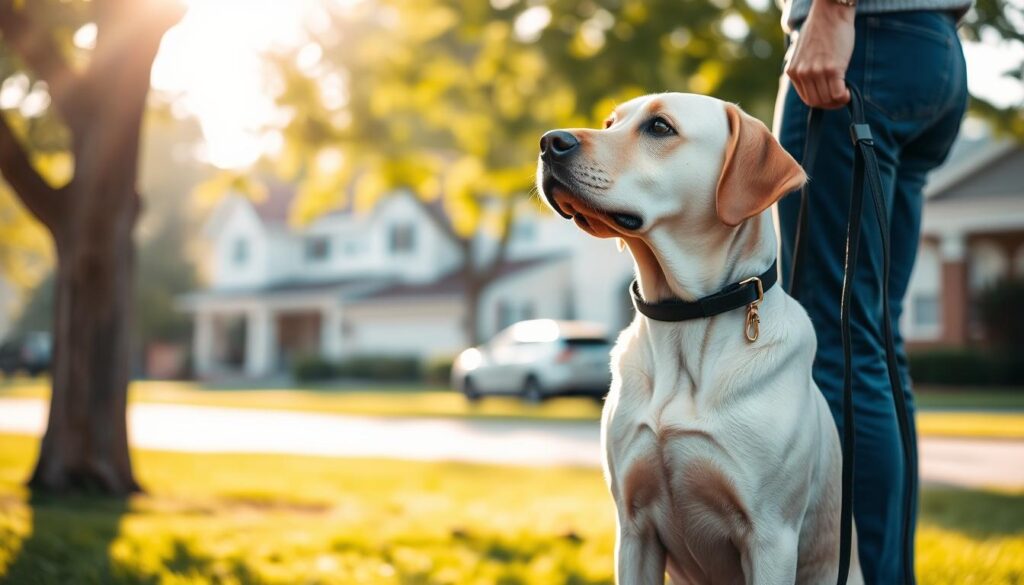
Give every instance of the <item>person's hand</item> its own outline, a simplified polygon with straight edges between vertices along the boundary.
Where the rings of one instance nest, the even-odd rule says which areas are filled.
[[[850,99],[849,92],[845,85],[844,78],[853,50],[855,38],[854,18],[855,8],[839,4],[831,0],[813,0],[811,10],[797,37],[786,71],[801,99],[810,107],[832,109],[843,107]]]

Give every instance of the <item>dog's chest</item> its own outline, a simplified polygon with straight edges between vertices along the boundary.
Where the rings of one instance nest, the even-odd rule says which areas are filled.
[[[728,441],[710,417],[703,417],[691,387],[682,379],[672,393],[658,391],[642,376],[621,378],[619,393],[605,422],[606,450],[610,487],[619,510],[620,519],[640,530],[654,530],[673,554],[675,567],[685,573],[699,574],[710,565],[727,566],[735,564],[737,552],[731,539],[749,521],[743,500],[723,463],[731,459],[726,451]]]

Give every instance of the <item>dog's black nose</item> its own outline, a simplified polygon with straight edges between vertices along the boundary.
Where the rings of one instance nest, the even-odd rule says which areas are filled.
[[[548,132],[542,136],[540,143],[541,155],[547,158],[560,159],[567,157],[577,149],[579,145],[579,141],[572,133],[561,130],[556,130]]]

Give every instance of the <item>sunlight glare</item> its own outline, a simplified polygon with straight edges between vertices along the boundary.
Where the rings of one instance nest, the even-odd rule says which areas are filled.
[[[220,168],[241,168],[251,165],[274,144],[279,142],[269,127],[282,116],[274,101],[269,69],[264,56],[273,50],[291,48],[305,42],[307,29],[321,30],[327,26],[328,15],[323,0],[187,0],[188,10],[182,21],[165,35],[153,69],[152,81],[154,89],[165,94],[174,102],[172,113],[193,116],[199,121],[206,144],[202,150],[206,161]],[[313,52],[306,52],[306,59],[312,61]]]

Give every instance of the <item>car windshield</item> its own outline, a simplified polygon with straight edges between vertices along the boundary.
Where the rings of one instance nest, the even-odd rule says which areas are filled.
[[[609,345],[609,341],[607,339],[596,337],[579,337],[575,338],[568,338],[565,340],[568,345],[574,347],[587,347]]]

